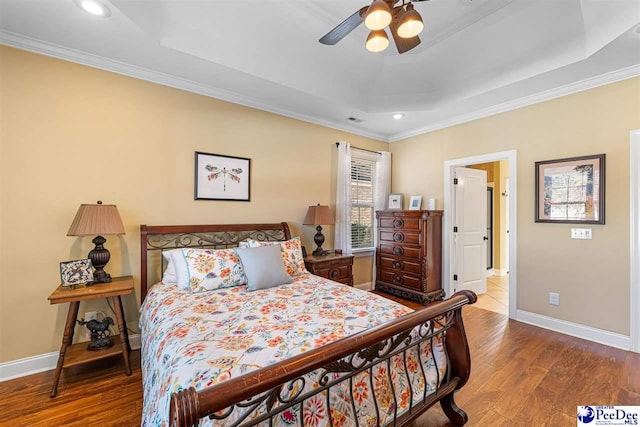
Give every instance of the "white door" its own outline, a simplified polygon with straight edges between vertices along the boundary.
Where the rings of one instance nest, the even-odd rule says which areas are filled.
[[[486,267],[487,263],[486,238],[487,226],[486,171],[466,168],[458,167],[454,169],[454,241],[453,239],[455,257],[453,265],[453,275],[455,290],[469,289],[478,294],[486,293]]]
[[[509,221],[509,199],[510,195],[509,180],[507,177],[505,185],[505,198],[506,200],[504,204],[505,214],[505,222],[506,232],[504,236],[502,245],[503,249],[502,250],[505,255],[504,257],[505,261],[504,266],[501,265],[501,268],[506,269],[507,273],[509,272]]]

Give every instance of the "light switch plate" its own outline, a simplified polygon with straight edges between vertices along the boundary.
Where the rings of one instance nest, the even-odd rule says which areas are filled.
[[[571,238],[574,239],[587,239],[591,240],[592,238],[592,229],[586,228],[572,228],[571,231]]]

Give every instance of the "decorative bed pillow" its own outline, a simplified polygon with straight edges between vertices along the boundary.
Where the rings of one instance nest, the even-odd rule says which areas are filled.
[[[293,277],[307,273],[302,254],[302,247],[300,239],[297,236],[289,240],[280,242],[281,241],[268,242],[258,241],[249,239],[248,241],[249,247],[272,246],[278,245],[281,249],[282,256],[287,273]]]
[[[162,282],[168,284],[174,284],[178,285],[178,267],[182,267],[183,273],[187,274],[186,266],[184,265],[182,253],[182,249],[172,249],[170,250],[162,251],[162,254],[166,262],[166,267],[163,273],[162,278]],[[186,279],[186,280],[188,284],[188,279]]]
[[[265,289],[284,284],[294,283],[292,278],[285,269],[280,248],[275,245],[264,245],[264,246],[236,249],[237,253],[241,260],[248,281],[247,286],[247,290],[252,291],[260,289]]]
[[[176,268],[178,279],[178,283],[180,287],[185,286],[190,292],[195,293],[247,284],[247,279],[241,262],[238,257],[235,249],[222,249],[216,250],[191,248],[189,249],[182,249],[183,261],[187,268],[188,273],[186,278],[181,276],[179,267],[176,263]]]

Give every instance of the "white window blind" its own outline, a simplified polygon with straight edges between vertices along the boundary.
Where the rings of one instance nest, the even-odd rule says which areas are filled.
[[[373,249],[374,244],[373,235],[375,215],[374,208],[374,187],[376,168],[376,162],[372,160],[358,157],[354,152],[351,162],[351,224],[352,246],[353,250]]]

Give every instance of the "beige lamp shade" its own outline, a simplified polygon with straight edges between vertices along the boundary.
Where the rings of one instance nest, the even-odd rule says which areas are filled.
[[[82,204],[79,208],[66,236],[84,236],[107,235],[118,235],[125,234],[125,230],[119,214],[116,205],[106,205],[99,201],[97,204]]]
[[[334,218],[332,213],[329,207],[319,204],[315,206],[309,206],[308,210],[303,223],[305,225],[334,225]]]

